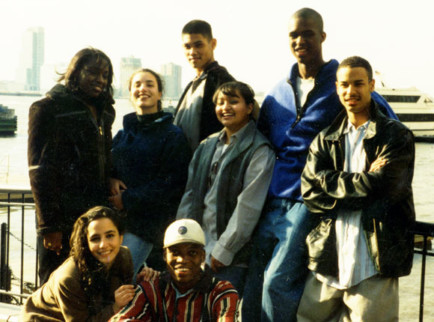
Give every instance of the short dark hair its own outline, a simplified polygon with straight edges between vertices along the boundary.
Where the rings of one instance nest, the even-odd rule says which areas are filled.
[[[369,82],[373,79],[373,73],[372,68],[369,62],[365,59],[361,57],[357,56],[352,56],[343,60],[339,65],[337,71],[338,71],[342,68],[348,67],[353,68],[360,67],[365,69],[367,73],[368,77]]]
[[[104,90],[104,94],[108,96],[109,101],[114,103],[113,96],[113,89],[112,85],[113,79],[113,69],[111,61],[107,55],[103,52],[101,50],[90,47],[81,50],[77,52],[71,60],[65,73],[60,75],[59,82],[64,81],[67,88],[74,92],[79,89],[79,77],[81,72],[86,65],[92,62],[99,63],[103,61],[108,64],[109,72],[107,79],[107,86]]]
[[[182,30],[182,34],[200,34],[202,35],[209,40],[213,39],[212,29],[210,24],[208,22],[201,20],[192,20],[185,25]]]
[[[228,96],[233,97],[239,97],[238,93],[240,94],[247,104],[254,104],[254,94],[255,96],[253,89],[248,85],[242,82],[236,81],[233,81],[222,84],[219,87],[215,92],[213,96],[213,101],[216,105],[218,95],[221,93]]]
[[[318,12],[313,9],[309,8],[304,8],[297,10],[292,16],[292,18],[298,18],[307,19],[311,18],[316,21],[317,24],[319,28],[320,32],[323,32],[324,25],[322,17]]]

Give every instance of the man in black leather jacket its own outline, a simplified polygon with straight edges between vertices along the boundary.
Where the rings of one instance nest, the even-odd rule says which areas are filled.
[[[318,217],[319,223],[306,239],[309,250],[309,268],[313,274],[308,278],[297,315],[298,321],[327,321],[336,319],[370,321],[394,321],[398,319],[398,277],[409,274],[412,266],[413,248],[413,236],[408,231],[415,219],[411,184],[414,170],[414,138],[410,130],[398,121],[387,118],[380,112],[371,97],[375,82],[372,78],[372,68],[365,59],[358,57],[349,57],[338,66],[336,87],[340,100],[345,109],[328,128],[324,129],[313,141],[302,177],[302,195],[306,205],[312,214]]]

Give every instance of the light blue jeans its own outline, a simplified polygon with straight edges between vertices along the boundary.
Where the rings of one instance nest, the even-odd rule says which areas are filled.
[[[146,261],[153,247],[153,245],[134,234],[126,232],[123,238],[123,245],[129,248],[130,252],[131,252],[134,269],[134,273],[133,282],[135,282],[135,278],[137,273],[140,268]]]
[[[254,247],[244,291],[242,310],[242,322],[259,321],[272,321],[276,322],[285,321],[296,321],[297,308],[304,289],[305,282],[308,271],[307,266],[307,248],[305,242],[306,237],[313,227],[314,222],[312,216],[302,202],[279,198],[268,200],[254,237]]]

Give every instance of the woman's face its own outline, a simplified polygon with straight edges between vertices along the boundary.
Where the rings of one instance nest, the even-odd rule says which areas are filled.
[[[109,268],[118,254],[123,240],[123,236],[119,234],[119,232],[117,228],[114,224],[111,219],[107,218],[100,218],[93,221],[89,223],[88,228],[87,238],[89,249],[92,255],[99,261]]]
[[[131,82],[130,98],[136,110],[136,113],[140,115],[145,114],[150,114],[158,112],[158,102],[161,98],[163,93],[159,92],[157,80],[154,75],[148,72],[138,72],[133,78]]]
[[[92,61],[85,65],[84,66],[79,75],[78,81],[78,85],[80,89],[87,97],[91,98],[95,98],[99,96],[107,87],[108,83],[109,72],[109,66],[108,61],[102,60],[98,62]]]

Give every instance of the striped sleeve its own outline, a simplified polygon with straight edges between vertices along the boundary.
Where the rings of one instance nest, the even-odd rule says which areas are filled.
[[[155,321],[154,317],[156,316],[155,312],[157,311],[157,297],[156,286],[151,282],[143,282],[136,287],[135,294],[134,298],[120,311],[110,319],[110,322],[125,321],[146,321],[150,322]]]
[[[212,316],[212,321],[225,322],[230,322],[238,320],[239,310],[239,298],[238,293],[230,282],[226,281],[219,281],[211,292],[209,300],[211,304]]]

